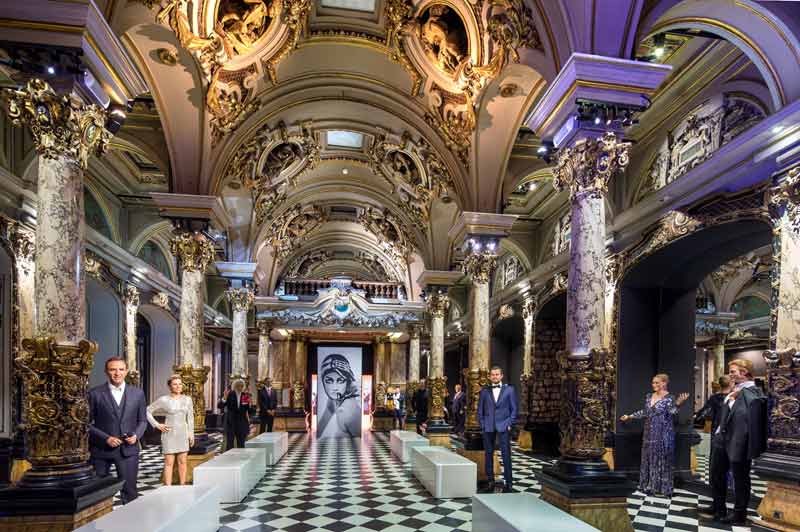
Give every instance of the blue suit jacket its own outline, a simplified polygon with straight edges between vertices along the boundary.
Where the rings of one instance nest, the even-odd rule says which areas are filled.
[[[504,432],[516,423],[518,411],[518,407],[517,398],[513,386],[509,385],[503,384],[497,402],[495,402],[491,387],[484,387],[479,394],[478,411],[478,419],[482,432]]]
[[[92,456],[100,458],[110,458],[114,456],[130,456],[138,454],[140,446],[138,442],[134,445],[123,444],[117,448],[113,448],[107,445],[106,441],[109,436],[120,437],[125,433],[136,434],[138,440],[142,439],[147,425],[145,397],[144,392],[139,388],[126,384],[121,404],[118,406],[112,396],[107,382],[90,390],[88,395],[90,412],[89,432],[90,436],[90,452]]]

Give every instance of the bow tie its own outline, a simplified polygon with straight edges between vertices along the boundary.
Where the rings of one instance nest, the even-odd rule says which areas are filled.
[[[492,385],[491,388],[500,388],[503,386],[499,384],[496,385]]]

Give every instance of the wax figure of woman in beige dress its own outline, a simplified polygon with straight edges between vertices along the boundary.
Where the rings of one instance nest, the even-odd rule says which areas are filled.
[[[194,443],[194,423],[193,404],[191,398],[182,394],[183,386],[180,375],[172,375],[167,382],[171,394],[161,396],[147,408],[147,418],[151,425],[162,432],[162,453],[164,457],[164,485],[172,485],[174,463],[177,458],[179,483],[183,485],[186,481],[186,474],[187,456],[189,449]],[[167,414],[163,424],[157,422],[153,415],[155,413]]]

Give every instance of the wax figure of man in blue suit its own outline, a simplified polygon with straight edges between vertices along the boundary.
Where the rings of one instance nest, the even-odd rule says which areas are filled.
[[[498,437],[503,464],[505,485],[503,491],[507,493],[513,492],[512,485],[513,481],[510,444],[512,427],[516,424],[518,409],[518,402],[513,386],[502,383],[503,374],[501,368],[493,366],[490,371],[490,379],[491,385],[483,388],[480,392],[478,406],[478,419],[480,424],[485,450],[485,467],[490,490],[494,490],[494,481],[493,458],[495,447],[495,443]]]

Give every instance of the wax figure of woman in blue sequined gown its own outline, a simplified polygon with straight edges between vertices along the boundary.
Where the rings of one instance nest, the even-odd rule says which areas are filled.
[[[644,419],[644,427],[640,473],[639,490],[647,494],[671,496],[673,491],[673,476],[675,441],[674,417],[680,407],[688,397],[687,393],[680,394],[677,399],[667,390],[669,380],[667,374],[658,374],[652,378],[653,393],[647,394],[645,401],[645,408],[628,415],[623,415],[620,420],[624,422],[633,419]]]

